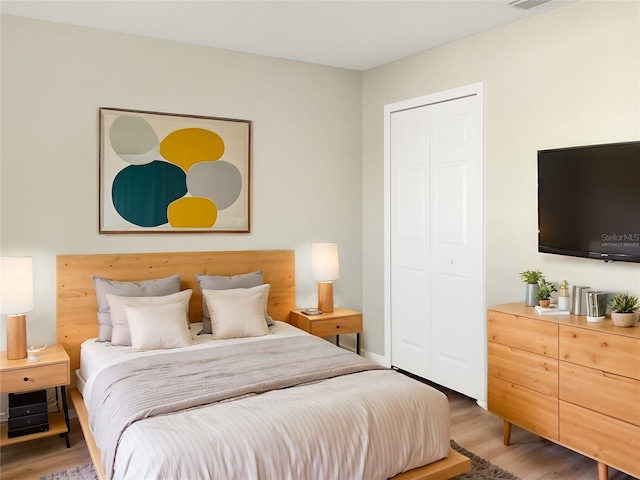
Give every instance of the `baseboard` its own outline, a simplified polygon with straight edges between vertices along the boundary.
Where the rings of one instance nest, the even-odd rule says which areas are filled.
[[[370,352],[363,350],[361,350],[361,355],[370,360],[382,366],[389,367],[391,367],[390,366],[387,361],[385,356]]]

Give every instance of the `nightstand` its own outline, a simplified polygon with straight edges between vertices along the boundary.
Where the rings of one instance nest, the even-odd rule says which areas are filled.
[[[290,313],[290,323],[294,326],[316,336],[324,337],[336,335],[336,345],[339,345],[339,335],[351,333],[356,333],[356,353],[360,355],[360,334],[362,331],[362,313],[342,308],[335,308],[333,312],[316,315],[305,315],[299,310],[292,310]]]
[[[8,360],[6,352],[0,352],[0,393],[21,393],[50,388],[55,388],[57,397],[59,390],[63,408],[58,412],[48,414],[49,430],[11,438],[8,437],[8,423],[3,423],[0,428],[0,446],[4,446],[59,434],[65,436],[67,448],[70,448],[69,435],[69,419],[66,392],[66,387],[70,382],[70,362],[68,354],[60,344],[49,346],[37,354],[41,359],[37,362],[28,362],[27,358],[16,360]]]

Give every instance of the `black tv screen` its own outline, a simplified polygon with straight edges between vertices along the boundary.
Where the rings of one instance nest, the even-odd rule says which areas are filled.
[[[640,262],[640,141],[621,143],[564,148],[538,151],[538,248],[539,252],[617,261]]]

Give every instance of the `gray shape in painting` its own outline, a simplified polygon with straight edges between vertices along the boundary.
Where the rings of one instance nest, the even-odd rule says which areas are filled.
[[[220,161],[210,161],[197,163],[190,168],[187,174],[187,187],[189,192],[192,196],[210,198],[216,205],[219,211],[229,207],[237,200],[241,193],[242,189],[242,177],[240,172],[234,165],[227,162],[218,160]]]
[[[143,165],[159,159],[160,144],[156,133],[146,120],[140,117],[126,116],[120,116],[113,123],[110,129],[109,137],[112,148],[121,159],[126,162],[135,165]]]

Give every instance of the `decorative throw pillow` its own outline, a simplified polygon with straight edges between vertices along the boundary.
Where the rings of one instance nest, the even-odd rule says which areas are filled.
[[[185,306],[186,324],[189,329],[188,311],[189,301],[192,294],[191,288],[180,292],[164,296],[141,297],[118,296],[107,293],[106,297],[110,307],[112,327],[112,332],[111,343],[117,345],[132,345],[131,341],[129,324],[125,313],[124,306],[154,306],[182,302]]]
[[[186,322],[187,316],[185,312],[188,308],[188,303],[182,302],[159,305],[123,305],[130,329],[132,350],[141,351],[160,349],[168,349],[189,346],[194,344],[191,334]]]
[[[139,297],[148,296],[160,296],[180,292],[180,275],[175,275],[169,277],[144,281],[128,282],[112,280],[96,276],[93,277],[93,281],[98,304],[98,317],[100,328],[98,341],[111,341],[112,328],[109,303],[106,298],[107,293],[123,296],[135,296]]]
[[[268,334],[269,330],[264,318],[264,294],[254,290],[262,286],[249,289],[219,290],[205,290],[204,293],[211,317],[212,334],[215,339],[224,339],[260,336]]]
[[[240,274],[232,276],[222,276],[201,274],[197,274],[196,278],[199,284],[201,292],[205,290],[224,290],[242,288],[249,288],[259,286],[264,284],[262,271],[257,271],[244,274]],[[203,294],[203,329],[199,334],[205,333],[210,334],[212,333],[208,307]],[[274,324],[273,319],[267,314],[265,309],[265,320],[269,326]]]

